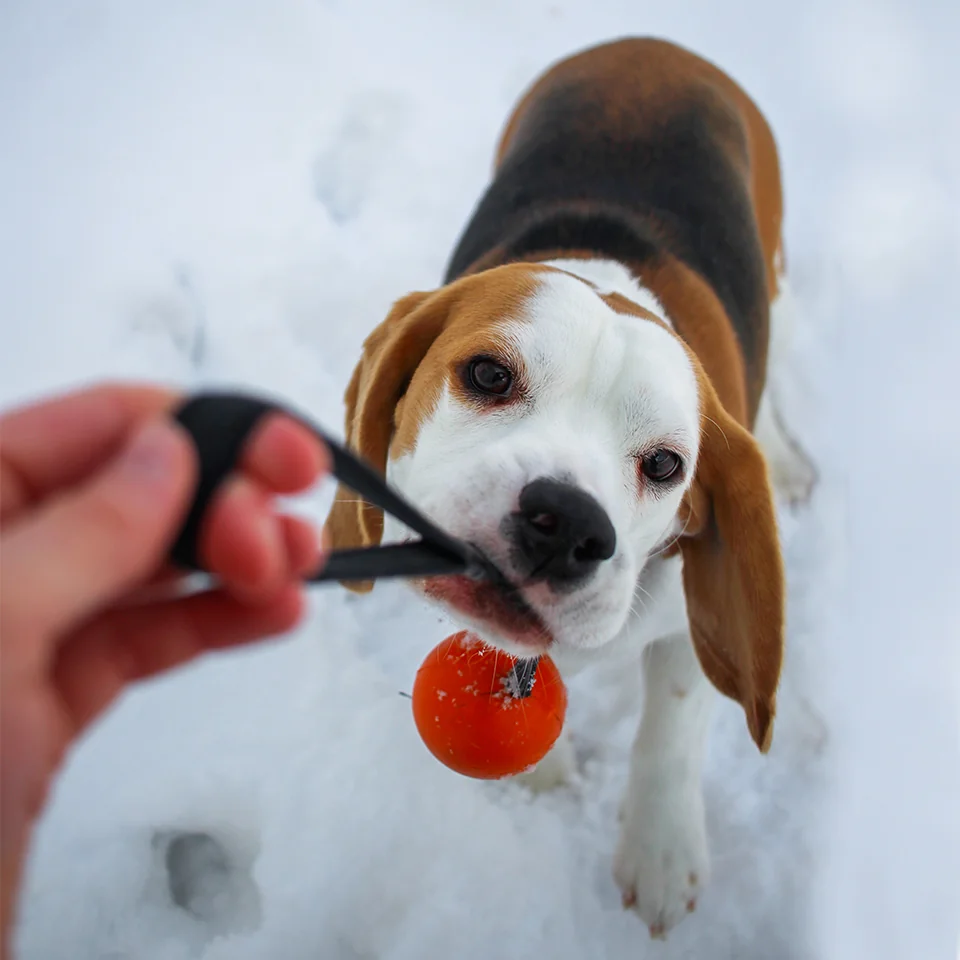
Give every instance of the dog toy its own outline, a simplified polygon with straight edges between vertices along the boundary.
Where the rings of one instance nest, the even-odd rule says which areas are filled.
[[[555,664],[546,656],[521,660],[489,646],[468,630],[449,636],[429,653],[416,674],[412,697],[414,720],[422,740],[436,758],[458,773],[478,779],[499,779],[529,770],[546,755],[562,731],[566,707],[566,690]]]

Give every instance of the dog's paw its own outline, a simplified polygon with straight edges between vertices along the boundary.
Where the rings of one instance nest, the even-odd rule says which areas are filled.
[[[642,786],[631,788],[622,810],[622,827],[614,864],[614,876],[621,890],[624,908],[633,908],[648,927],[652,938],[664,939],[668,931],[695,909],[701,887],[707,880],[709,862],[702,797],[698,785],[676,790],[664,790],[662,786],[647,790]]]
[[[778,458],[769,461],[771,480],[776,493],[791,507],[802,506],[810,500],[818,479],[818,473],[813,463],[798,445],[782,450]]]
[[[771,399],[765,395],[759,409],[754,433],[762,448],[769,467],[771,482],[777,495],[791,507],[797,507],[808,502],[818,481],[818,474],[815,464],[797,440],[787,429],[782,417]]]

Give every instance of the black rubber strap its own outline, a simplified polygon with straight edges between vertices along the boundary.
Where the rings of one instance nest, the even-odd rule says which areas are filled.
[[[369,502],[386,510],[424,538],[419,542],[332,552],[322,570],[308,580],[315,582],[463,574],[479,578],[487,576],[488,562],[475,548],[445,533],[387,486],[378,473],[306,419],[277,404],[244,394],[208,393],[193,396],[176,412],[175,419],[190,433],[199,457],[199,482],[191,509],[171,552],[171,559],[181,567],[196,570],[203,569],[197,552],[203,518],[218,487],[235,470],[247,440],[261,419],[270,412],[282,412],[300,422],[324,442],[331,454],[334,475]]]
[[[226,477],[235,470],[246,441],[261,418],[273,409],[270,403],[249,396],[226,394],[215,395],[205,394],[189,399],[177,412],[175,418],[191,435],[199,460],[199,482],[190,511],[171,552],[171,558],[179,566],[195,570],[202,569],[198,554],[198,543],[202,523],[213,496]]]
[[[528,697],[532,694],[536,672],[538,666],[539,658],[534,657],[518,660],[514,667],[514,671],[519,687],[520,697],[524,698]]]
[[[305,582],[318,583],[333,581],[358,581],[466,574],[463,561],[438,553],[432,544],[416,541],[375,547],[338,550],[329,554],[322,568],[316,573],[305,578]]]
[[[381,508],[421,535],[423,545],[428,547],[439,561],[447,561],[446,566],[435,572],[464,573],[482,577],[483,559],[472,546],[451,536],[430,521],[389,487],[375,470],[314,426],[306,424],[326,445],[330,451],[334,476],[369,502]],[[388,551],[391,547],[367,548],[370,553]],[[341,553],[331,555],[331,562]],[[413,547],[417,544],[404,544],[405,547]]]

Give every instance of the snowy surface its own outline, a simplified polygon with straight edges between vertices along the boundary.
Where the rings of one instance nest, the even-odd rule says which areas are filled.
[[[788,257],[803,321],[778,387],[794,424],[819,461],[823,479],[811,508],[783,518],[790,578],[789,651],[774,747],[768,759],[755,754],[737,710],[724,703],[714,727],[706,779],[715,878],[694,914],[661,945],[620,905],[610,869],[625,757],[638,709],[635,669],[597,667],[572,685],[570,719],[582,772],[577,785],[534,798],[514,784],[476,784],[440,768],[418,741],[405,697],[420,659],[451,627],[397,585],[357,599],[335,588],[317,591],[302,630],[265,648],[201,663],[128,696],[73,754],[37,835],[17,938],[23,960],[129,960],[470,957],[953,960],[960,921],[960,621],[956,615],[957,533],[960,204],[956,4],[776,3],[496,0],[52,1],[7,0],[0,7],[0,402],[5,404],[106,375],[145,376],[186,385],[224,381],[279,393],[333,428],[341,423],[340,397],[361,340],[399,294],[436,284],[456,236],[486,181],[497,131],[519,91],[551,60],[596,41],[631,33],[667,36],[713,58],[742,81],[768,115],[780,141],[786,177]],[[163,865],[168,837],[196,830],[216,838],[216,850],[195,850],[193,915],[171,904]],[[322,517],[328,489],[302,505]]]

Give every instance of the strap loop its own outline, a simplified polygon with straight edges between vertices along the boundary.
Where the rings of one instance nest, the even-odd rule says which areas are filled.
[[[377,472],[304,417],[265,400],[241,394],[223,393],[201,393],[191,398],[177,411],[175,418],[191,436],[198,454],[200,477],[194,501],[170,554],[176,565],[193,570],[203,569],[198,553],[202,523],[210,502],[223,481],[236,467],[249,436],[267,413],[284,412],[313,432],[331,452],[334,476],[370,502],[384,509],[422,537],[422,541],[333,552],[324,567],[310,582],[464,574],[478,579],[489,576],[491,565],[476,548],[445,533],[389,487]]]

